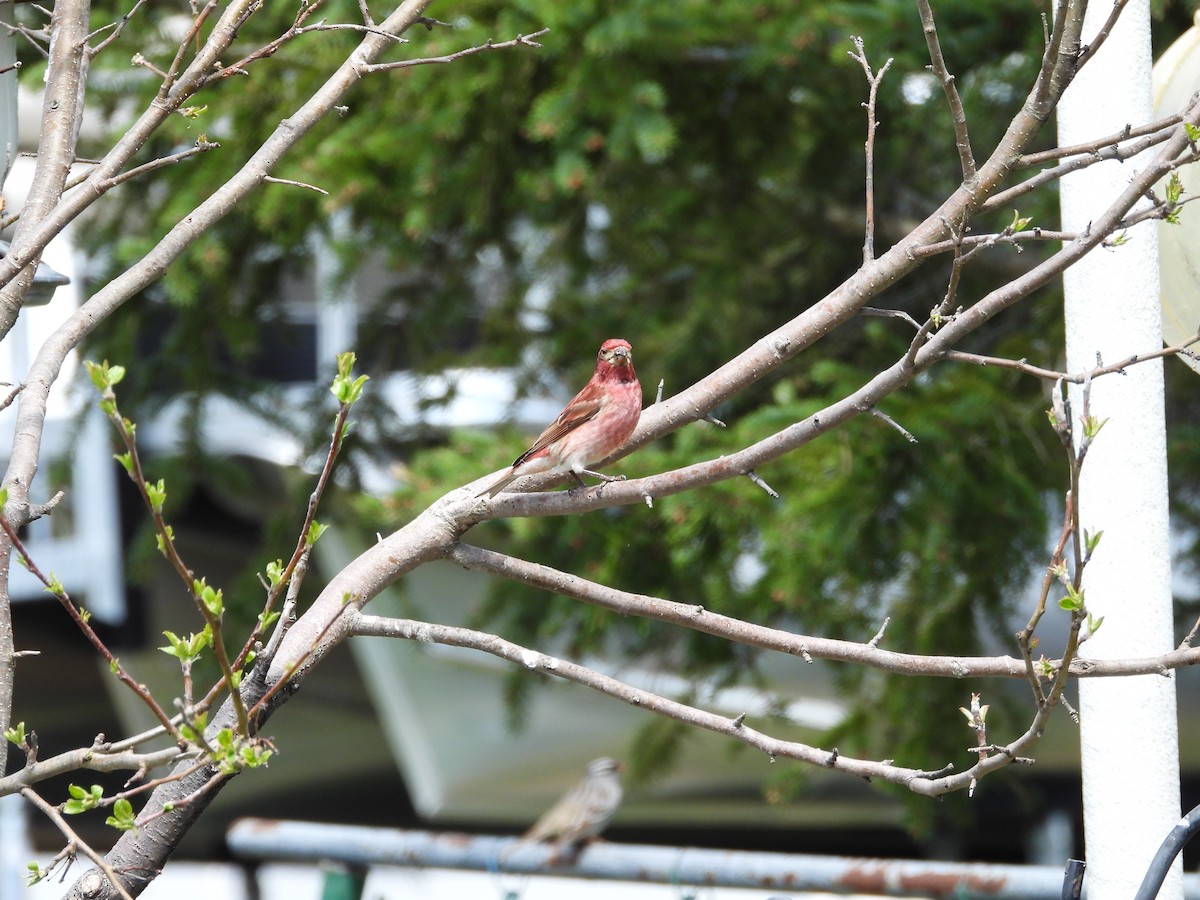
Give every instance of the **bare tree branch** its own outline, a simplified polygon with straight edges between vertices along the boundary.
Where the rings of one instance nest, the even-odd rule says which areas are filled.
[[[297,187],[315,192],[324,196],[329,196],[329,191],[311,184],[294,180],[278,178],[271,176],[267,176],[262,180],[266,183]]]
[[[89,40],[104,30],[111,28],[111,32],[105,39],[95,46],[89,49],[90,56],[94,58],[108,46],[120,37],[128,23],[147,0],[135,0],[131,9],[119,20],[87,36]]]
[[[893,61],[890,57],[877,73],[873,71],[866,57],[863,39],[859,36],[854,36],[852,40],[856,49],[848,55],[860,63],[867,80],[869,90],[868,99],[864,104],[867,111],[867,132],[865,142],[865,235],[863,251],[864,266],[875,257],[874,239],[875,235],[874,160],[875,137],[878,122],[876,112],[878,89],[883,78]]]
[[[1018,162],[1018,167],[1032,167],[1046,162],[1073,156],[1090,155],[1133,138],[1138,138],[1149,135],[1158,135],[1157,143],[1168,138],[1172,129],[1181,122],[1182,116],[1176,113],[1137,127],[1127,125],[1119,132],[1084,143],[1054,148],[1022,155]]]
[[[1122,160],[1130,159],[1167,140],[1178,131],[1178,125],[1164,132],[1156,131],[1126,145],[1108,145],[1088,154],[1077,156],[1049,169],[1044,170],[1016,185],[993,195],[981,204],[980,211],[989,211],[1010,206],[1013,200],[1060,179],[1066,175],[1083,169],[1102,161],[1111,159]]]
[[[35,223],[26,214],[22,228],[29,230],[24,245],[16,240],[0,264],[0,284],[7,285],[64,228],[112,185],[107,183],[122,170],[164,121],[188,100],[199,86],[203,76],[227,49],[237,35],[237,23],[257,0],[235,0],[215,25],[208,39],[182,75],[168,73],[158,97],[146,109],[104,156],[76,191],[58,199],[44,217]],[[11,321],[0,316],[0,339],[11,329]],[[74,152],[63,158],[62,165],[74,158]],[[216,0],[211,0],[205,10],[215,9]],[[0,305],[4,303],[5,292],[0,290]],[[187,40],[181,46],[181,55],[187,47]],[[199,26],[193,22],[193,30]]]
[[[352,634],[396,638],[471,648],[494,655],[529,669],[583,685],[622,700],[631,705],[727,736],[760,750],[773,758],[793,758],[824,768],[835,769],[866,778],[885,780],[924,793],[931,772],[851,757],[798,742],[776,739],[745,724],[745,716],[728,717],[703,710],[630,685],[581,665],[532,650],[487,633],[457,627],[353,613],[349,622]]]
[[[125,751],[115,752],[107,749],[101,744],[67,751],[45,760],[38,761],[0,779],[0,796],[18,792],[21,788],[80,770],[89,770],[101,772],[132,771],[143,771],[174,763],[184,757],[177,747],[142,753]]]
[[[928,0],[917,0],[917,5],[920,15],[934,74],[942,86],[951,114],[964,183],[971,183],[976,175],[976,166],[968,132],[965,113],[956,85],[954,76],[948,71],[942,52],[931,7]]]
[[[889,761],[877,762],[842,755],[836,748],[831,751],[798,742],[773,738],[745,724],[745,715],[730,717],[711,713],[629,685],[581,665],[535,651],[484,632],[423,622],[366,615],[354,611],[346,617],[351,633],[471,648],[492,654],[526,668],[586,686],[635,706],[691,725],[725,735],[762,751],[772,758],[792,758],[820,767],[896,784],[923,795],[937,796],[967,787],[984,776],[1015,762],[1028,762],[1022,755],[1039,740],[1053,707],[1048,704],[1039,708],[1029,729],[1007,745],[990,747],[994,755],[981,755],[976,764],[956,775],[951,764],[935,771],[898,767]]]
[[[980,234],[963,236],[961,241],[947,240],[934,243],[915,251],[918,258],[926,258],[954,250],[956,245],[963,247],[987,249],[996,246],[1009,245],[1021,250],[1020,244],[1027,241],[1036,242],[1066,242],[1074,240],[1080,236],[1076,233],[1056,231],[1035,227],[1027,230],[1010,232],[1006,231],[993,234]]]
[[[1077,66],[1080,68],[1095,55],[1106,40],[1127,4],[1129,0],[1114,0],[1108,17],[1089,45],[1081,47],[1079,51]]]
[[[746,622],[707,610],[703,606],[661,599],[608,587],[550,567],[459,542],[447,557],[461,566],[573,598],[616,613],[665,622],[751,646],[806,658],[852,663],[874,669],[905,675],[954,678],[979,677],[1026,678],[1024,661],[1015,657],[931,656],[879,649],[876,642],[863,643],[805,635]],[[1200,663],[1200,649],[1181,648],[1162,656],[1141,660],[1072,660],[1068,674],[1074,677],[1103,677],[1132,674],[1157,674],[1166,669]],[[1049,673],[1061,669],[1061,660],[1046,660]]]
[[[33,280],[37,262],[44,244],[38,247],[30,234],[42,221],[61,195],[71,160],[75,157],[79,123],[82,117],[84,89],[88,72],[87,33],[90,5],[84,0],[65,0],[55,6],[55,35],[45,77],[48,87],[44,97],[37,159],[21,225],[17,229],[3,263],[11,267],[16,280],[0,290],[0,338],[7,335],[15,320],[25,294]],[[21,506],[24,499],[19,489],[7,513],[24,525]]]
[[[542,45],[535,40],[550,32],[547,27],[527,35],[519,35],[513,39],[498,43],[489,41],[484,44],[467,48],[447,55],[413,59],[367,65],[362,67],[363,73],[372,73],[424,65],[452,63],[465,57],[492,50],[505,49],[521,45],[538,48]]]
[[[986,356],[960,351],[949,351],[945,358],[949,361],[958,361],[986,367],[995,367],[1012,369],[1042,379],[1054,381],[1062,381],[1079,384],[1103,375],[1115,373],[1122,373],[1128,368],[1141,362],[1179,355],[1188,355],[1188,348],[1200,342],[1200,333],[1180,344],[1150,353],[1132,355],[1116,363],[1099,366],[1087,372],[1074,374],[1056,371],[1028,364],[1026,360],[1016,360]]]

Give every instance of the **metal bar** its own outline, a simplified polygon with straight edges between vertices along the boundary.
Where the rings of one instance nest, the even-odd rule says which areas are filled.
[[[1176,857],[1200,828],[1200,805],[1187,813],[1175,826],[1165,839],[1156,853],[1136,895],[1134,900],[1155,900],[1159,893],[1169,870]]]
[[[1061,900],[1064,870],[1056,867],[915,861],[666,847],[598,842],[587,847],[573,860],[552,867],[553,847],[519,842],[516,838],[244,818],[233,823],[226,837],[230,850],[240,859],[316,861],[333,860],[349,864],[412,866],[700,886],[757,888],[770,890],[851,892],[906,897],[1017,900]],[[1188,900],[1200,900],[1200,876],[1187,876],[1185,883]]]

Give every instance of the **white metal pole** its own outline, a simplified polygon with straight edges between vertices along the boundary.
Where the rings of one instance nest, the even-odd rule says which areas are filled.
[[[1101,378],[1091,386],[1091,414],[1107,421],[1084,462],[1079,499],[1083,528],[1104,534],[1083,579],[1088,608],[1105,621],[1095,636],[1083,645],[1082,654],[1096,658],[1156,655],[1173,647],[1162,365],[1157,361],[1129,367],[1127,374]],[[1155,676],[1083,680],[1080,685],[1081,744],[1088,900],[1126,900],[1135,894],[1156,848],[1180,816],[1178,743],[1174,678]],[[1156,231],[1152,226],[1133,229],[1128,243],[1111,250],[1098,249],[1064,275],[1067,367],[1075,373],[1095,366],[1098,353],[1106,363],[1162,347]],[[1057,113],[1060,145],[1081,143],[1151,119],[1151,53],[1148,0],[1131,0],[1107,41],[1067,91]],[[1063,179],[1061,191],[1063,228],[1081,232],[1125,186],[1138,163],[1099,163]],[[1112,4],[1096,0],[1089,5],[1083,35],[1086,45],[1112,11]],[[1159,895],[1164,900],[1183,897],[1178,860]],[[1073,391],[1072,406],[1077,423],[1082,410],[1081,391]]]

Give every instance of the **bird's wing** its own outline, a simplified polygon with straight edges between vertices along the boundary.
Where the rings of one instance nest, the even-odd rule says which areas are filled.
[[[513,466],[518,466],[543,449],[596,416],[601,408],[604,396],[602,388],[594,382],[589,382],[542,433],[529,448],[514,461]]]
[[[583,793],[581,785],[577,785],[571,789],[540,817],[524,836],[523,840],[539,842],[556,840],[569,835],[578,829],[578,823],[583,803],[581,795]]]

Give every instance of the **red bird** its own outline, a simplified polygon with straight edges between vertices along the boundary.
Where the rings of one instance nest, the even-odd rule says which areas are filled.
[[[609,339],[600,347],[593,377],[528,449],[516,459],[507,474],[476,496],[494,496],[510,483],[523,476],[546,473],[560,474],[569,472],[583,486],[581,475],[586,474],[608,482],[619,479],[592,471],[586,467],[605,459],[621,447],[631,436],[639,420],[642,406],[642,392],[633,367],[631,345],[623,339]]]

